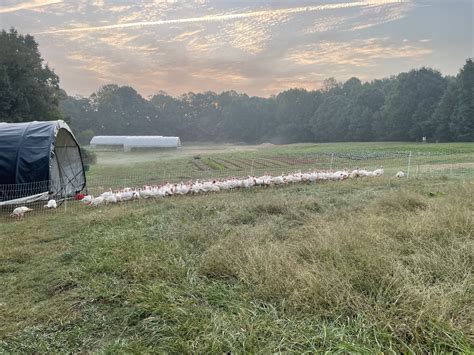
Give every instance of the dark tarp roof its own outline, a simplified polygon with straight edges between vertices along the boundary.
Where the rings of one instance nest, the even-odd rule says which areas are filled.
[[[79,147],[68,125],[62,121],[35,121],[24,123],[0,123],[0,201],[4,201],[36,194],[48,191],[54,196],[62,198],[72,196],[75,192],[80,191],[85,187],[85,176]]]

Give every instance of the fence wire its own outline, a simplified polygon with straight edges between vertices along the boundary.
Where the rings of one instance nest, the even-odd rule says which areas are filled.
[[[245,178],[249,176],[282,175],[298,172],[330,171],[364,169],[372,171],[383,167],[385,177],[394,178],[397,172],[403,171],[405,179],[443,176],[462,179],[472,179],[474,175],[474,159],[471,155],[398,152],[349,152],[347,153],[325,153],[301,155],[287,155],[252,157],[247,157],[240,155],[236,157],[220,156],[192,159],[185,165],[176,165],[171,161],[145,173],[134,173],[132,168],[125,167],[120,170],[105,171],[99,175],[90,174],[87,178],[87,188],[81,193],[98,196],[107,191],[117,191],[129,188],[133,189],[145,186],[155,186],[167,183],[185,183],[198,180],[203,181],[233,178]],[[56,201],[56,208],[44,208],[51,196],[47,193],[49,181],[28,184],[0,185],[0,223],[19,219],[10,217],[13,210],[18,207],[25,206],[31,209],[25,216],[40,214],[51,214],[60,211],[71,213],[90,207],[72,198]],[[7,202],[17,197],[34,196],[30,201],[11,204]]]

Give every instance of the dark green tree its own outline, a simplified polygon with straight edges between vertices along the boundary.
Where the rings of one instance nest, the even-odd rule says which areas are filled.
[[[451,78],[445,91],[433,115],[433,120],[436,126],[435,134],[434,138],[438,141],[443,141],[445,142],[453,140],[454,134],[451,128],[458,98],[459,96],[459,90],[458,83],[456,78]]]
[[[281,93],[276,97],[275,122],[277,126],[275,131],[276,135],[276,142],[281,143],[309,142],[314,141],[311,121],[314,113],[322,101],[322,94],[319,92],[310,92],[304,89],[291,89]]]
[[[458,75],[458,97],[450,125],[454,140],[461,141],[474,141],[474,63],[472,59],[468,59]]]
[[[92,106],[91,100],[89,98],[79,97],[68,97],[60,102],[60,108],[64,113],[66,119],[75,133],[76,137],[81,144],[88,144],[91,138],[95,135],[95,131],[99,132],[98,125],[97,113]]]
[[[312,123],[312,131],[317,142],[337,142],[345,140],[348,132],[348,126],[350,111],[350,101],[345,95],[328,95],[321,104],[313,115]]]
[[[64,93],[59,87],[59,78],[47,65],[43,65],[43,61],[38,49],[38,45],[31,35],[20,35],[14,28],[9,31],[1,30],[0,35],[0,121],[13,122],[18,122],[36,120],[54,120],[64,118],[59,108],[59,100],[64,98]]]
[[[382,116],[384,121],[382,127],[383,134],[381,138],[387,140],[420,140],[422,136],[433,137],[435,133],[435,127],[432,118],[433,113],[446,88],[446,79],[442,77],[439,72],[428,68],[423,68],[418,70],[413,70],[407,73],[403,73],[399,75],[386,100],[385,108]]]
[[[91,95],[91,104],[92,108],[96,113],[95,115],[98,122],[94,131],[97,134],[123,135],[132,133],[139,135],[159,134],[162,129],[162,123],[159,119],[158,111],[152,103],[144,98],[136,92],[133,88],[126,86],[121,87],[114,84],[104,85],[98,92]]]
[[[342,84],[333,79],[326,80],[321,90],[309,91],[302,89],[287,90],[274,97],[266,98],[252,97],[232,91],[223,92],[219,94],[213,92],[195,93],[191,92],[179,97],[173,97],[161,91],[148,100],[142,97],[133,88],[107,84],[89,98],[67,98],[61,105],[81,140],[87,141],[92,133],[101,134],[145,134],[178,135],[185,141],[234,142],[253,143],[266,142],[283,143],[308,142],[402,140],[420,140],[422,136],[441,141],[472,140],[473,125],[473,60],[469,60],[456,78],[442,77],[440,73],[431,69],[424,68],[384,79],[363,83],[357,78],[352,78]],[[3,107],[10,107],[9,78],[3,69],[0,75],[3,90],[0,99]]]

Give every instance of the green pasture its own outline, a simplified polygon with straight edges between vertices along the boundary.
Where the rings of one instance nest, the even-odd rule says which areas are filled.
[[[387,172],[383,177],[232,191],[212,194],[137,201],[93,208],[72,202],[53,211],[29,215],[22,221],[0,219],[0,353],[264,353],[284,352],[429,353],[474,353],[474,276],[474,183],[472,179],[473,144],[425,145],[390,143],[250,147],[228,146],[185,147],[177,151],[123,153],[99,150],[97,164],[90,169],[88,177],[97,191],[108,189],[113,181],[118,184],[153,183],[149,180],[180,179],[243,173],[241,167],[254,158],[257,172],[268,169],[266,161],[275,162],[275,171],[327,165],[334,153],[333,165],[341,163],[372,167],[383,165]],[[390,174],[406,163],[406,156],[383,155],[412,150],[411,178],[398,180]],[[216,163],[205,171],[197,169],[193,161],[205,162],[209,159]],[[367,159],[357,160],[346,158],[351,155]]]
[[[317,144],[298,144],[278,146],[265,144],[257,146],[220,145],[186,146],[176,150],[138,151],[124,153],[120,150],[96,150],[98,157],[97,165],[92,166],[88,174],[88,184],[92,192],[97,193],[103,188],[108,186],[112,187],[139,186],[145,184],[158,184],[164,181],[177,182],[193,179],[208,179],[235,176],[262,175],[267,173],[275,175],[297,171],[364,168],[373,169],[384,167],[386,174],[392,176],[398,171],[408,172],[414,177],[448,175],[446,176],[470,177],[474,176],[474,143],[426,144],[392,143],[339,143]]]

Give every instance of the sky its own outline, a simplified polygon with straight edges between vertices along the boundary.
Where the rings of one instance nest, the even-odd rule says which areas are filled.
[[[103,85],[112,83],[131,86],[146,97],[162,90],[176,97],[186,92],[221,91],[234,90],[252,95],[268,97],[290,88],[319,89],[326,78],[332,77],[344,81],[355,76],[366,82],[424,66],[432,67],[447,75],[455,75],[466,59],[473,56],[473,0],[203,0],[137,0],[133,1],[34,0],[24,1],[0,0],[0,27],[6,29],[13,26],[21,33],[34,35],[45,61],[60,76],[61,86],[70,95],[89,95]]]

